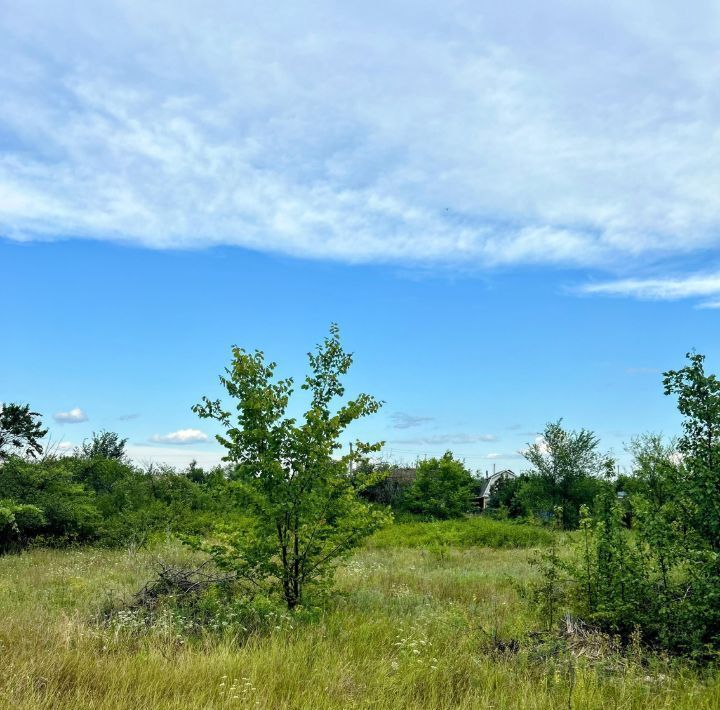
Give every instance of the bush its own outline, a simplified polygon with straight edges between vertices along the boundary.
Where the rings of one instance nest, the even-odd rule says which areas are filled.
[[[561,420],[546,424],[541,440],[529,446],[523,454],[532,467],[517,484],[516,507],[523,515],[529,513],[538,518],[549,521],[556,509],[562,510],[562,528],[567,529],[576,529],[579,523],[579,510],[582,505],[590,505],[607,483],[603,478],[614,470],[614,463],[610,457],[598,451],[599,440],[594,433],[585,429],[574,431],[564,429]]]
[[[5,553],[21,549],[29,538],[40,531],[46,523],[43,513],[36,505],[18,504],[13,501],[0,501],[0,553]]]

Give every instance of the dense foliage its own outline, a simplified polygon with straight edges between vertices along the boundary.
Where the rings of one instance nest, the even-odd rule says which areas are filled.
[[[449,451],[439,458],[431,458],[417,462],[415,479],[405,495],[405,505],[410,512],[432,519],[446,519],[460,517],[470,511],[475,481],[462,462],[454,458]]]
[[[575,557],[564,569],[569,573],[569,601],[575,612],[599,627],[628,637],[636,630],[647,640],[673,651],[701,656],[712,655],[720,646],[720,463],[717,438],[720,431],[720,384],[714,375],[705,374],[702,356],[690,353],[687,367],[664,373],[665,394],[677,394],[680,412],[684,415],[684,434],[676,444],[665,444],[659,436],[647,436],[633,442],[634,470],[627,502],[605,486],[596,500],[594,514],[585,506],[581,513],[581,533]],[[626,527],[629,509],[632,531]]]
[[[93,542],[105,545],[133,544],[145,543],[151,536],[171,532],[194,533],[208,532],[221,523],[241,516],[227,499],[227,473],[220,469],[208,473],[193,467],[181,473],[165,468],[144,470],[116,458],[88,457],[81,451],[71,456],[46,458],[40,462],[13,456],[0,464],[0,552],[19,550],[36,540],[55,545],[77,542]]]

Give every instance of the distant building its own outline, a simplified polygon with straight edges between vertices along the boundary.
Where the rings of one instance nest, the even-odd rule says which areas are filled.
[[[488,506],[492,488],[499,480],[510,478],[516,478],[517,476],[511,469],[505,469],[498,472],[496,472],[482,480],[475,503],[476,507],[484,511]]]

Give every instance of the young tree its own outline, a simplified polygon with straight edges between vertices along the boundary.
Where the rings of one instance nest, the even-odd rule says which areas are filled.
[[[415,513],[441,519],[460,517],[471,508],[473,486],[475,482],[471,474],[460,461],[455,459],[449,450],[440,458],[433,458],[418,462],[415,481],[407,493],[407,504],[410,511]]]
[[[563,508],[562,521],[566,529],[576,527],[579,521],[579,509],[582,504],[590,505],[602,486],[601,475],[612,473],[613,463],[609,457],[598,452],[599,441],[594,433],[585,429],[578,431],[568,431],[562,427],[562,420],[546,424],[541,440],[529,446],[523,454],[532,467],[522,492],[529,508],[535,513],[550,512],[559,506]]]
[[[276,362],[267,363],[262,351],[249,352],[234,346],[232,364],[219,379],[234,403],[235,414],[217,401],[206,398],[192,408],[200,417],[217,420],[226,430],[216,438],[228,450],[224,459],[234,465],[234,487],[252,519],[247,528],[203,546],[221,567],[232,570],[255,587],[266,590],[279,588],[289,609],[301,603],[307,587],[329,581],[335,562],[359,543],[361,539],[389,520],[389,514],[360,500],[357,493],[376,482],[385,473],[376,471],[350,473],[351,465],[381,447],[357,442],[352,453],[336,458],[340,436],[353,421],[376,412],[382,404],[366,393],[344,402],[345,389],[341,381],[353,362],[352,356],[341,348],[338,325],[332,324],[329,336],[309,356],[310,371],[301,387],[310,394],[310,405],[300,422],[286,414],[293,391],[293,379],[275,379]]]
[[[665,395],[677,394],[679,412],[684,416],[683,425],[684,435],[678,440],[678,448],[682,456],[686,476],[682,494],[690,499],[692,506],[688,521],[716,552],[720,552],[720,382],[714,374],[706,375],[704,369],[705,356],[691,351],[686,356],[690,363],[677,371],[671,370],[662,374]]]
[[[47,429],[43,429],[40,420],[40,414],[30,411],[29,405],[11,404],[0,405],[0,462],[7,459],[14,454],[24,455],[30,458],[35,458],[43,452],[43,447],[39,442],[47,433]]]

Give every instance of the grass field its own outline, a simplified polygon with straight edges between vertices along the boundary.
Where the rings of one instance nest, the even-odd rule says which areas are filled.
[[[154,558],[183,558],[189,554],[173,544],[143,552],[86,549],[65,551],[37,549],[23,555],[0,557],[0,658],[0,708],[131,708],[135,710],[162,708],[625,708],[720,709],[720,676],[657,658],[630,660],[612,655],[595,660],[560,652],[541,651],[526,635],[529,629],[540,627],[522,596],[522,585],[532,573],[531,549],[450,548],[437,552],[414,547],[392,547],[382,544],[359,550],[338,572],[339,593],[314,620],[300,621],[280,613],[266,631],[237,639],[232,632],[190,638],[170,623],[139,632],[131,623],[109,627],[97,623],[97,614],[110,600],[129,595],[151,576]],[[520,646],[503,652],[492,639],[518,640]]]
[[[517,524],[496,520],[482,515],[466,519],[429,522],[408,522],[387,526],[376,533],[369,541],[369,545],[376,548],[413,547],[431,550],[441,547],[455,547],[526,548],[550,544],[551,534],[547,529],[527,524]]]

